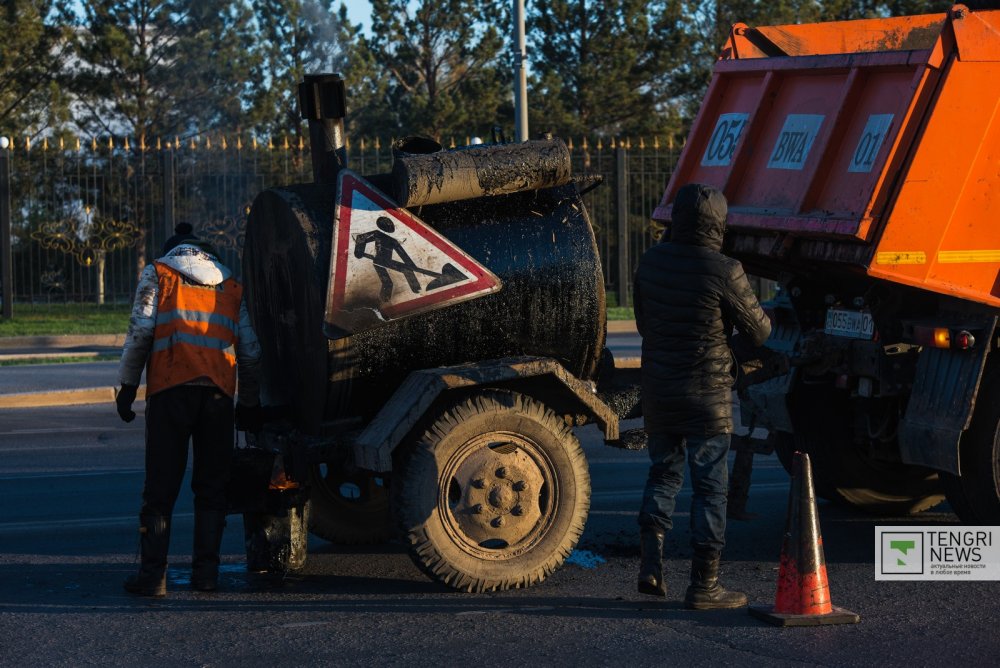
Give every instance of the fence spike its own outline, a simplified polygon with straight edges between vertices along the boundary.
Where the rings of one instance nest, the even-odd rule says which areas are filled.
[[[377,151],[381,149],[380,141],[380,137],[376,137],[375,139],[374,146],[376,150]]]
[[[273,138],[269,136],[267,146],[268,150],[273,150],[274,148],[273,142]]]
[[[243,147],[241,136],[240,134],[237,134],[236,138],[237,144],[236,142],[236,147],[238,151],[241,151]]]
[[[192,136],[189,141],[189,148],[193,150],[198,148],[197,147],[197,141],[196,137]]]
[[[288,151],[289,147],[289,141],[287,135],[285,135],[283,139],[283,149]]]
[[[654,136],[654,149],[659,151],[660,147],[659,136],[657,135],[658,136]]]
[[[450,141],[449,148],[452,149],[456,148],[456,143],[454,138],[453,135],[450,139]]]
[[[60,150],[64,150],[64,139],[61,135],[59,138],[59,146]]]
[[[252,148],[257,151],[258,146],[258,142],[257,137],[258,136],[254,135],[252,137]]]
[[[92,137],[92,143],[91,147],[92,151],[96,151],[97,150],[97,146],[96,137]]]
[[[129,152],[130,148],[130,144],[127,135],[124,139],[124,150]]]
[[[366,149],[366,142],[364,137],[363,136],[360,140],[360,149],[363,153]]]
[[[210,149],[212,148],[210,136],[206,134],[205,139],[205,146],[206,150]]]
[[[112,151],[114,147],[113,140],[113,135],[109,135],[108,140],[107,148]]]
[[[298,140],[298,149],[299,151],[303,151],[305,147],[304,144],[304,139],[302,135],[299,135]]]
[[[350,142],[350,138],[345,136],[344,143],[344,147],[346,151],[349,151],[351,147]]]
[[[671,152],[674,148],[674,139],[673,134],[669,134],[671,135],[668,135],[668,147]]]
[[[567,148],[571,151],[574,149],[574,145],[571,136],[568,140],[567,144]]]
[[[617,148],[616,141],[616,140],[613,136],[610,140],[609,148],[613,150]]]
[[[75,147],[77,151],[81,151],[81,145],[80,138],[76,136],[75,141]]]
[[[140,136],[140,151],[145,153],[148,147],[146,143],[146,137],[144,132]]]
[[[639,147],[640,151],[645,149],[645,145],[644,138],[640,136],[639,143]]]
[[[156,147],[157,151],[162,150],[162,145],[161,138],[157,137],[156,143]]]
[[[596,149],[599,151],[603,150],[602,140],[599,138],[598,137]]]
[[[588,150],[588,140],[586,136],[583,136],[581,146],[584,151]]]
[[[225,135],[221,135],[221,147],[224,151],[228,149],[228,144]]]

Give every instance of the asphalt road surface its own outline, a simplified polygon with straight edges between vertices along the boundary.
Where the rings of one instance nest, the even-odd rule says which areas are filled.
[[[220,593],[199,595],[188,589],[191,518],[190,493],[185,485],[175,516],[168,597],[162,600],[136,599],[122,592],[121,581],[135,569],[136,517],[142,482],[142,415],[129,426],[118,421],[110,405],[0,411],[0,665],[284,666],[321,665],[690,665],[694,666],[825,665],[995,665],[998,583],[882,582],[874,581],[874,527],[878,524],[956,522],[945,506],[914,518],[875,519],[819,504],[833,603],[861,614],[860,625],[779,630],[753,619],[744,611],[685,612],[680,603],[688,575],[687,488],[682,493],[675,531],[668,537],[668,600],[650,599],[633,591],[638,555],[635,513],[646,471],[646,454],[606,449],[593,426],[577,430],[589,457],[593,486],[592,508],[586,531],[569,562],[539,586],[524,590],[475,595],[452,592],[426,579],[398,544],[344,549],[313,539],[305,571],[282,581],[260,580],[244,572],[241,518],[231,515],[224,542],[224,574]],[[753,604],[773,602],[789,481],[774,456],[757,458],[750,508],[761,516],[752,522],[730,522],[723,574],[724,584],[747,591]]]

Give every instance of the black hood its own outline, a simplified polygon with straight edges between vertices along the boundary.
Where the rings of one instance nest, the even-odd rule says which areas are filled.
[[[725,196],[717,189],[707,185],[692,183],[682,186],[678,191],[672,207],[670,230],[670,242],[700,246],[721,252],[728,208]]]

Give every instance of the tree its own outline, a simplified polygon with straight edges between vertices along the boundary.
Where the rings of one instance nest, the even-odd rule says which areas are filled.
[[[397,135],[423,133],[439,139],[448,135],[461,137],[474,134],[486,134],[501,114],[511,117],[510,76],[500,63],[504,42],[495,26],[502,16],[496,4],[482,0],[423,0],[417,4],[406,0],[372,0],[372,35],[367,44],[375,65],[387,80],[384,117],[369,124],[375,129]]]
[[[536,58],[532,58],[531,67],[535,76],[532,88],[533,126],[553,129],[562,134],[620,134],[658,132],[670,123],[670,83],[686,50],[687,38],[680,29],[682,24],[681,4],[679,0],[648,2],[633,0],[598,2],[583,0],[540,0],[531,4],[529,29]]]
[[[241,0],[89,0],[83,3],[85,31],[80,42],[80,63],[74,89],[84,111],[79,123],[85,131],[135,135],[137,140],[200,131],[234,122],[242,115],[242,102],[250,83],[249,72],[253,58],[250,11]]]
[[[253,5],[262,43],[262,59],[255,69],[254,78],[259,84],[251,99],[251,116],[257,126],[273,135],[296,135],[304,132],[297,101],[297,86],[306,74],[325,73],[347,73],[345,77],[348,88],[348,101],[359,80],[351,71],[352,59],[364,65],[364,52],[358,52],[354,58],[360,27],[350,24],[343,3],[335,11],[334,0],[254,0]]]
[[[5,134],[18,134],[22,132],[34,135],[55,124],[65,115],[66,101],[60,90],[59,80],[72,51],[71,3],[64,0],[3,0],[0,4],[0,68],[0,126]]]

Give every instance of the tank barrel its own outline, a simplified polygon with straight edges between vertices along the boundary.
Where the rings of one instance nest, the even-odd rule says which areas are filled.
[[[300,112],[303,119],[309,122],[311,152],[314,179],[315,183],[335,183],[338,173],[347,163],[344,129],[344,119],[346,115],[346,96],[344,80],[337,74],[315,74],[305,76],[298,89]]]

